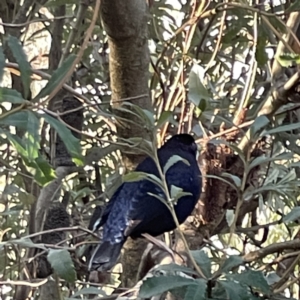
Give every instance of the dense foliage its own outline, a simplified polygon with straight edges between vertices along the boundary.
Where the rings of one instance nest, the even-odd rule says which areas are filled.
[[[138,118],[146,131],[151,133],[149,143],[142,143],[138,137],[117,138],[117,128],[122,121],[110,103],[112,91],[108,62],[110,53],[107,36],[102,24],[99,11],[100,1],[32,0],[17,1],[5,0],[0,7],[0,81],[0,162],[1,197],[0,202],[0,298],[19,299],[16,295],[29,295],[37,298],[43,288],[52,278],[38,275],[41,262],[50,263],[54,273],[55,285],[65,298],[87,299],[89,293],[96,297],[138,295],[142,299],[160,295],[163,300],[169,290],[176,299],[299,299],[299,269],[300,245],[298,221],[300,217],[299,198],[299,74],[300,26],[299,1],[230,1],[165,0],[149,1],[148,27],[149,31],[150,70],[149,83],[153,110],[135,105],[135,99],[117,99],[122,105],[118,110]],[[103,206],[122,180],[139,180],[143,174],[133,173],[125,176],[121,146],[130,145],[134,154],[138,150],[151,155],[156,145],[161,145],[166,137],[177,132],[193,132],[201,148],[200,163],[203,175],[203,195],[194,214],[183,228],[173,245],[161,246],[156,240],[156,247],[171,257],[171,263],[164,265],[157,254],[151,256],[152,263],[156,265],[133,290],[127,290],[128,286],[118,274],[91,282],[83,256],[92,239],[88,224],[96,205]],[[38,213],[42,206],[61,199],[71,218],[71,223],[66,235],[54,235],[67,223]],[[64,96],[59,93],[64,83],[64,90],[82,102],[70,108],[66,103],[62,113],[58,111]],[[67,153],[62,164],[55,160],[62,152]],[[143,264],[142,252],[135,258]],[[177,249],[187,262],[178,259]],[[66,113],[78,113],[66,120]],[[55,223],[41,225],[45,219]],[[49,230],[39,238],[42,229]],[[54,190],[51,184],[59,182]]]

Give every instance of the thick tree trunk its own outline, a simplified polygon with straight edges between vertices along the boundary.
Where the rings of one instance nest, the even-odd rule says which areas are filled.
[[[109,50],[110,48],[109,62],[112,96],[112,103],[114,108],[118,108],[122,103],[120,100],[126,98],[142,96],[131,101],[143,109],[151,110],[151,103],[148,86],[149,78],[149,65],[150,59],[148,45],[147,20],[147,6],[145,1],[141,0],[131,0],[127,1],[117,0],[105,0],[101,2],[101,14],[105,29],[109,38]],[[133,117],[133,115],[115,110],[118,116],[130,121],[131,122],[118,122],[118,135],[123,138],[138,137],[146,138],[147,134],[141,120]],[[138,163],[143,158],[143,154],[133,155],[129,153],[124,148],[124,160],[126,167],[130,169]]]
[[[130,114],[118,111],[117,108],[122,104],[121,99],[135,97],[131,102],[137,105],[143,109],[151,110],[151,103],[148,86],[149,76],[149,65],[150,59],[148,45],[147,18],[147,8],[146,1],[142,0],[102,0],[101,5],[101,14],[105,29],[109,38],[110,57],[109,55],[112,102],[116,115],[131,122],[126,122],[118,123],[118,136],[122,138],[139,137],[147,138],[148,134],[143,125],[142,121]],[[123,259],[123,279],[122,281],[125,286],[132,285],[135,281],[139,262],[146,243],[144,243],[140,240],[136,241],[129,240],[125,245]],[[143,154],[139,153],[132,155],[126,149],[122,149],[124,163],[127,169],[131,169],[144,158]],[[136,98],[138,96],[142,97]]]

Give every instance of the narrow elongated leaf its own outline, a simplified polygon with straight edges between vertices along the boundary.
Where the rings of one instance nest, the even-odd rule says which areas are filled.
[[[258,133],[268,125],[270,121],[265,115],[260,115],[262,116],[257,117],[254,122],[251,126],[249,130],[250,136],[251,139],[255,137]]]
[[[76,275],[73,262],[72,261],[70,254],[66,249],[50,249],[49,254],[48,252],[47,258],[52,267],[59,277],[64,279],[69,282],[74,282],[76,279]]]
[[[222,177],[226,177],[231,179],[234,183],[237,186],[235,187],[240,187],[241,185],[241,179],[238,177],[229,173],[225,172],[224,171],[221,175]]]
[[[74,159],[74,161],[77,165],[81,165],[83,161],[83,158],[81,152],[81,148],[79,139],[76,138],[72,133],[70,129],[69,129],[63,124],[54,118],[46,114],[40,115],[50,124],[50,126],[54,128],[61,139],[64,143],[68,151]]]
[[[0,119],[0,123],[4,125],[14,126],[22,129],[26,129],[27,128],[28,116],[28,112],[27,110],[23,110],[12,114],[10,114],[6,117],[2,119]]]
[[[51,166],[45,159],[41,157],[37,157],[35,160],[35,165],[36,163],[35,170],[35,174],[34,178],[38,184],[39,183],[42,186],[44,186],[56,178],[55,172],[54,171]]]
[[[1,242],[0,244],[0,248],[5,245],[12,244],[18,245],[27,248],[37,248],[41,249],[46,250],[46,247],[42,244],[38,243],[40,244],[33,243],[31,239],[26,237],[24,237],[24,238],[12,240],[5,242]]]
[[[191,102],[197,107],[200,105],[202,99],[209,101],[210,100],[210,96],[206,88],[205,88],[203,84],[204,76],[204,68],[200,66],[195,64],[192,68],[190,73],[189,76],[189,88],[188,97]]]
[[[170,120],[173,114],[173,112],[171,111],[163,111],[160,116],[156,123],[156,127],[159,128],[166,123],[166,122]]]
[[[19,104],[24,102],[25,101],[22,96],[18,91],[12,89],[6,88],[0,88],[0,102],[9,102],[15,104]]]
[[[195,284],[195,280],[175,275],[171,275],[169,276],[162,276],[147,278],[143,283],[140,289],[139,296],[139,297],[144,298],[149,298],[153,296],[161,294],[167,291],[171,291],[173,289]]]
[[[277,133],[290,131],[295,130],[300,128],[300,122],[299,122],[291,124],[279,126],[275,128],[271,129],[267,131],[266,130],[266,134],[275,134]]]
[[[0,82],[2,81],[3,73],[4,75],[5,60],[5,56],[3,51],[3,47],[1,45],[0,47]]]
[[[60,83],[67,73],[71,67],[76,57],[76,55],[71,54],[64,62],[61,66],[61,67],[54,71],[51,77],[51,78],[46,85],[35,98],[33,101],[35,102],[51,93],[54,88]]]
[[[197,275],[197,272],[190,268],[183,266],[171,263],[172,264],[162,265],[157,265],[155,269],[155,270],[159,271],[158,270],[169,272],[173,272],[175,274],[176,272],[180,272],[192,275]]]
[[[23,141],[16,135],[11,134],[11,133],[6,130],[2,130],[0,127],[0,133],[2,133],[6,135],[8,139],[13,145],[16,149],[19,154],[24,158],[26,158],[28,156],[26,148]]]
[[[201,250],[194,250],[196,251],[191,251],[191,253],[195,260],[197,264],[200,268],[206,278],[210,278],[211,274],[211,261],[205,251]]]
[[[31,67],[27,59],[27,57],[24,51],[22,46],[17,38],[13,36],[9,36],[8,39],[8,45],[16,61],[19,66],[21,74],[21,78],[23,85],[24,93],[24,97],[27,98],[29,94],[31,80],[31,76],[32,70],[31,72]]]
[[[122,178],[123,182],[133,182],[140,181],[147,178],[147,173],[143,172],[139,172],[135,171],[137,172],[131,172],[127,174],[125,174]]]
[[[293,222],[299,219],[300,219],[300,207],[298,206],[299,207],[294,207],[289,213],[282,218],[282,221],[285,223],[289,222]]]
[[[39,153],[40,143],[39,124],[40,124],[39,120],[34,113],[33,113],[29,111],[28,113],[27,132],[27,140],[26,147],[28,155],[28,161],[32,161],[38,157]]]
[[[178,155],[174,155],[172,156],[171,156],[165,165],[163,169],[164,174],[166,174],[169,169],[175,164],[180,161],[184,162],[185,164],[189,166],[190,165],[188,161],[187,160],[183,158]]]
[[[233,224],[235,215],[234,212],[235,211],[231,209],[227,209],[226,212],[226,220],[229,227]]]
[[[252,160],[248,168],[250,170],[255,167],[260,165],[265,164],[269,162],[280,160],[285,160],[290,159],[293,157],[293,153],[289,152],[287,152],[274,157],[270,157],[262,156],[257,157]]]

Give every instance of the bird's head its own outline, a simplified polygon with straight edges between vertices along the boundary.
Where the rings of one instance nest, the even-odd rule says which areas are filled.
[[[177,134],[171,137],[164,145],[164,147],[172,148],[176,148],[180,147],[182,150],[187,151],[195,155],[196,156],[197,155],[198,147],[194,139],[190,134],[184,134],[186,133],[182,134]]]

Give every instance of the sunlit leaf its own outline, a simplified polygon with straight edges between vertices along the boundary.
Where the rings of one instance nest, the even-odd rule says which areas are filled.
[[[35,174],[34,178],[38,184],[39,183],[42,186],[44,186],[49,183],[54,179],[56,178],[55,172],[54,171],[52,167],[45,159],[41,157],[37,157],[35,160],[36,167],[35,168]]]
[[[278,60],[283,67],[288,67],[292,66],[293,63],[300,64],[300,56],[299,54],[289,53],[284,53],[286,54],[282,54],[277,57]]]
[[[64,279],[69,282],[74,282],[76,279],[76,275],[73,262],[71,258],[70,253],[65,249],[50,249],[47,258],[51,265],[54,270],[60,278]]]
[[[26,147],[28,156],[27,157],[29,161],[31,161],[37,158],[39,154],[40,143],[39,124],[39,120],[34,113],[33,113],[29,111],[28,116],[27,128],[27,132]]]

